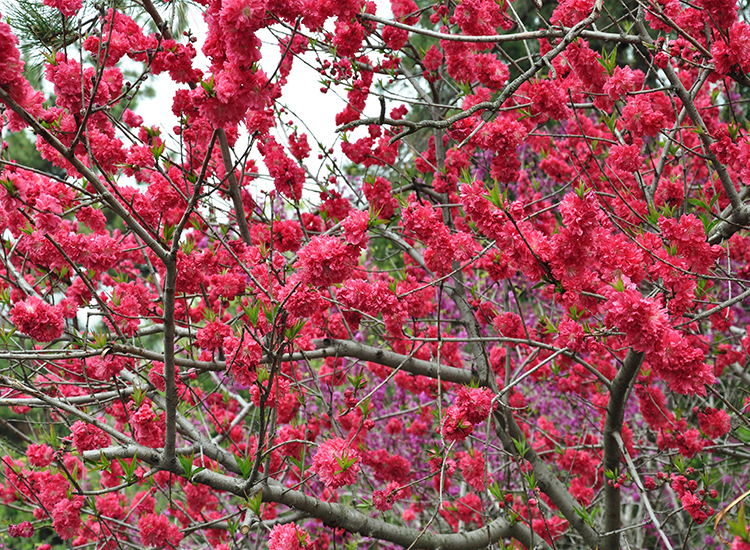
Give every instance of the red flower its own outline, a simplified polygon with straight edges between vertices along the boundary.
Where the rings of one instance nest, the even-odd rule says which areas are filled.
[[[477,424],[486,420],[494,408],[492,401],[494,394],[489,388],[470,388],[462,387],[459,391],[456,401],[456,407],[462,410],[469,422],[473,424]]]
[[[272,529],[268,543],[268,550],[303,550],[311,547],[311,541],[308,533],[292,522],[287,524],[278,524]]]
[[[31,465],[39,468],[43,468],[47,466],[52,462],[54,450],[48,445],[44,444],[31,444],[27,449],[26,454]]]
[[[313,458],[313,464],[309,471],[317,474],[325,484],[327,488],[333,490],[346,485],[354,484],[360,469],[360,455],[356,449],[351,448],[350,443],[343,439],[337,438],[332,438],[321,444]]]
[[[63,333],[64,325],[63,317],[59,309],[44,302],[35,296],[31,296],[26,301],[16,303],[10,313],[11,321],[17,326],[19,331],[40,342],[48,342],[60,337]]]
[[[715,439],[721,437],[730,431],[731,427],[731,419],[727,412],[721,409],[715,409],[708,406],[703,412],[699,411],[696,407],[694,411],[697,415],[701,430],[710,439]]]
[[[467,483],[476,491],[482,493],[486,488],[486,473],[485,460],[481,451],[474,451],[473,454],[459,452],[456,456],[459,460],[458,464],[462,474]]]
[[[12,524],[8,526],[8,535],[13,538],[17,537],[24,538],[29,538],[33,536],[34,532],[34,528],[32,524],[28,521],[23,522],[16,525]]]
[[[82,8],[83,0],[44,0],[44,4],[50,7],[58,9],[61,13],[63,15],[68,18],[75,16],[78,11]]]
[[[130,423],[133,429],[136,441],[151,448],[158,448],[164,446],[165,426],[164,419],[156,415],[149,404],[144,402],[136,412],[130,416]]]
[[[651,136],[655,136],[667,123],[667,118],[662,112],[654,111],[651,100],[645,95],[631,96],[623,112],[624,127],[632,133],[634,137]]]
[[[80,453],[87,450],[97,449],[109,445],[111,441],[111,437],[99,428],[95,426],[79,420],[75,422],[71,428],[73,439],[73,444]]]
[[[177,526],[173,525],[166,516],[152,513],[141,517],[138,525],[142,543],[147,547],[155,546],[161,548],[166,547],[170,547],[174,548],[178,547],[183,535]]]
[[[85,498],[82,496],[75,496],[72,500],[66,499],[60,500],[54,507],[52,511],[53,527],[62,540],[69,540],[75,537],[79,534],[81,527],[80,511],[84,504]]]
[[[301,267],[301,281],[317,287],[325,287],[342,282],[347,279],[355,267],[360,251],[358,247],[350,246],[339,239],[331,236],[316,236],[303,248],[298,252],[298,261]]]

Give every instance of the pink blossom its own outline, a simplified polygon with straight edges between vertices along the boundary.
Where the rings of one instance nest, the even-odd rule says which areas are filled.
[[[298,261],[302,270],[300,274],[302,281],[317,287],[325,287],[342,282],[350,275],[354,268],[359,255],[359,248],[348,245],[336,237],[328,236],[316,236],[303,248],[298,252]]]
[[[71,500],[66,498],[58,502],[54,507],[52,511],[53,527],[60,538],[64,540],[69,540],[75,537],[79,534],[82,524],[80,514],[85,501],[84,496],[76,496]]]
[[[583,20],[591,14],[594,4],[593,0],[562,0],[555,9],[550,18],[550,22],[554,24],[561,24],[567,27],[571,27]]]
[[[196,343],[199,347],[210,351],[214,351],[222,347],[223,342],[225,338],[232,335],[232,329],[227,325],[219,321],[210,321],[204,327],[197,331],[196,336]]]
[[[378,510],[385,511],[392,509],[394,503],[408,495],[410,489],[402,489],[400,484],[397,482],[389,482],[385,490],[375,490],[373,493],[373,503]]]
[[[35,208],[39,210],[36,215],[35,223],[37,230],[43,234],[53,234],[57,231],[61,224],[61,219],[59,216],[63,210],[61,204],[56,198],[42,192],[36,199]]]
[[[346,485],[355,484],[360,468],[360,454],[356,449],[352,448],[350,442],[339,438],[332,438],[321,444],[313,458],[313,463],[310,471],[317,474],[325,484],[327,488],[333,490]]]
[[[274,182],[276,190],[283,195],[293,200],[300,200],[302,196],[302,190],[305,179],[305,172],[299,165],[287,156],[279,143],[271,136],[260,149],[264,157],[264,161]]]
[[[137,411],[130,415],[130,422],[133,429],[136,441],[151,448],[159,448],[164,446],[165,426],[164,419],[158,416],[152,409],[150,405],[145,402],[140,405]]]
[[[621,99],[626,93],[633,91],[636,81],[636,73],[629,67],[623,67],[617,66],[605,85],[603,89],[604,93],[608,94],[613,101]]]
[[[699,411],[696,407],[694,410],[698,417],[700,427],[704,434],[710,439],[716,439],[722,437],[730,431],[731,427],[731,420],[729,414],[722,409],[716,409],[708,407],[703,411]]]
[[[165,547],[178,547],[183,537],[182,533],[177,526],[171,523],[165,515],[152,513],[141,516],[138,525],[142,542],[144,546],[148,547],[155,546],[160,548]]]
[[[473,432],[473,424],[467,420],[465,411],[460,408],[455,406],[451,406],[446,409],[442,427],[443,438],[447,441],[462,441]]]
[[[704,19],[711,22],[715,22],[720,29],[728,29],[737,19],[738,6],[736,1],[730,0],[698,0],[697,4],[703,7],[705,11]]]
[[[75,16],[78,11],[82,8],[83,0],[44,0],[44,4],[50,7],[58,9],[64,16],[69,18]]]
[[[622,117],[624,123],[624,127],[632,133],[635,137],[654,136],[662,129],[666,126],[667,120],[665,115],[659,111],[655,111],[649,98],[645,95],[638,95],[630,97],[627,104],[623,110]]]
[[[313,547],[308,533],[293,523],[277,524],[271,531],[268,543],[268,550],[304,550]]]
[[[123,122],[132,128],[136,128],[143,124],[143,118],[135,113],[130,109],[126,109],[123,113]]]
[[[429,70],[435,71],[439,68],[443,61],[443,55],[441,51],[433,44],[425,53],[423,61],[424,66]]]
[[[458,464],[462,474],[467,483],[476,491],[480,493],[485,491],[487,482],[486,477],[486,468],[484,456],[480,451],[474,451],[473,454],[459,452],[456,456],[459,460]]]
[[[308,157],[311,149],[308,143],[308,138],[306,133],[297,134],[296,132],[289,136],[289,145],[290,151],[295,158],[302,160]]]
[[[351,57],[358,51],[362,44],[365,35],[364,28],[355,20],[348,20],[340,17],[335,24],[335,32],[333,40],[333,44],[336,48],[337,54],[343,57]]]
[[[666,408],[666,400],[662,391],[657,387],[647,387],[638,385],[634,390],[638,398],[641,414],[653,431],[670,427],[675,419],[673,413]]]
[[[468,421],[473,424],[477,424],[486,420],[495,407],[492,402],[494,395],[492,391],[488,388],[474,388],[460,387],[455,403],[457,407],[463,411]]]
[[[554,120],[566,120],[572,113],[568,106],[568,98],[563,87],[556,82],[551,80],[544,79],[529,83],[526,87],[526,93],[531,103],[530,110],[531,115],[535,117],[539,117],[539,122],[543,122],[550,118]]]
[[[111,437],[99,428],[95,426],[79,420],[75,422],[71,428],[74,445],[80,454],[85,451],[105,447],[111,443]]]
[[[16,303],[10,313],[11,321],[17,326],[19,331],[41,342],[48,342],[60,337],[63,333],[64,325],[63,317],[59,309],[44,302],[35,296],[31,296],[25,301]]]
[[[49,465],[53,459],[53,450],[49,445],[43,444],[30,444],[27,448],[26,454],[31,465],[39,468],[43,468]]]
[[[347,242],[356,246],[363,247],[367,244],[368,238],[367,233],[369,222],[369,214],[367,211],[353,210],[346,219],[342,221],[342,226],[344,230],[344,234]]]
[[[17,537],[22,538],[31,538],[34,534],[34,527],[29,521],[25,521],[16,525],[12,524],[8,526],[8,535],[13,538]]]
[[[240,384],[246,386],[252,385],[257,379],[257,368],[262,357],[262,350],[259,344],[248,334],[244,333],[241,340],[233,335],[225,338],[222,344],[228,369],[236,381]]]

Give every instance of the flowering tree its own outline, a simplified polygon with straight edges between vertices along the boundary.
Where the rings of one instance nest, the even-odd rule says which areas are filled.
[[[0,22],[0,129],[35,134],[38,152],[54,171],[20,165],[5,145],[0,167],[2,361],[0,365],[2,537],[13,537],[12,548],[67,544],[68,548],[433,548],[696,548],[730,542],[735,550],[750,548],[741,504],[750,453],[749,385],[750,145],[744,103],[750,83],[750,28],[732,0],[562,1],[555,5],[479,0],[374,3],[361,0],[197,0],[188,7],[205,22],[205,36],[174,33],[174,3],[125,0],[84,8],[80,0],[45,0],[39,11],[60,24],[59,40],[45,52],[43,89],[35,90],[27,79],[13,22]],[[322,143],[301,130],[306,116],[283,108],[287,78],[303,62],[317,67],[325,92],[347,97],[335,117],[340,143]],[[179,122],[171,131],[148,125],[131,107],[149,78],[163,73],[180,86],[168,102]],[[279,49],[281,62],[265,63],[262,39]]]

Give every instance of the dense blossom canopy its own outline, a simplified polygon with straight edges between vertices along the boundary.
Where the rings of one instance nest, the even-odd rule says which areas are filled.
[[[0,269],[0,500],[0,543],[15,548],[268,548],[275,550],[346,548],[597,548],[750,548],[742,507],[750,448],[750,137],[746,103],[750,97],[750,28],[744,8],[733,0],[562,0],[557,2],[474,0],[126,0],[95,5],[78,0],[24,0],[0,24],[0,229],[3,235]],[[177,86],[174,93],[156,91],[177,122],[170,129],[137,103],[158,75]],[[304,110],[289,107],[293,78],[306,64],[318,71],[320,84],[309,83]],[[338,126],[329,140],[312,121],[324,116]],[[341,98],[338,111],[319,112],[322,96]]]

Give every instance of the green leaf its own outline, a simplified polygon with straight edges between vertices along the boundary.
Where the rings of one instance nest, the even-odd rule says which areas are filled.
[[[132,398],[136,406],[136,408],[140,408],[141,404],[142,404],[145,397],[145,392],[142,388],[137,385],[134,385],[133,393]]]
[[[493,484],[488,487],[489,492],[496,500],[500,501],[504,501],[504,492],[496,481]]]
[[[260,302],[255,302],[252,306],[248,306],[242,305],[243,312],[246,314],[250,322],[253,327],[257,327],[257,325],[260,309]]]
[[[617,277],[619,278],[613,283],[611,283],[611,285],[615,290],[619,292],[623,292],[625,290],[624,283],[621,277]]]
[[[593,527],[593,521],[587,509],[583,506],[579,508],[574,506],[574,510],[577,515],[582,518],[587,525]]]
[[[257,381],[260,385],[270,379],[270,375],[268,369],[265,365],[259,365],[256,370],[257,376]]]
[[[248,499],[247,504],[248,502],[248,507],[257,517],[261,517],[262,493],[262,489],[252,497]]]
[[[165,241],[169,241],[172,237],[176,228],[176,225],[173,225],[166,221],[164,221],[163,233]]]
[[[193,468],[194,458],[194,453],[191,453],[191,455],[181,455],[177,457],[182,467],[185,472],[185,477],[189,480],[193,477],[193,473],[194,467]]]
[[[286,330],[286,337],[290,342],[294,340],[304,327],[306,323],[306,319],[300,319],[290,328]]]
[[[494,205],[499,208],[504,209],[505,207],[504,195],[500,190],[499,185],[496,181],[493,187],[485,197]]]
[[[162,143],[158,145],[155,145],[150,149],[152,153],[157,161],[160,158],[164,151],[165,147],[164,143]]]
[[[333,474],[336,475],[340,474],[346,471],[356,463],[358,459],[357,457],[349,457],[348,449],[344,449],[344,454],[340,457],[333,455],[341,469]]]
[[[7,329],[3,327],[0,327],[0,340],[2,340],[3,346],[8,349],[10,342],[11,338],[16,331],[18,327],[11,327]]]
[[[134,473],[137,467],[137,454],[135,453],[129,464],[124,460],[118,457],[117,456],[117,460],[121,467],[124,473],[124,479],[126,483],[130,483],[134,478]]]
[[[529,448],[524,436],[522,439],[512,439],[513,442],[519,455],[520,456],[524,457],[529,450]]]
[[[201,81],[200,83],[204,90],[206,91],[209,96],[213,96],[214,94],[214,82],[213,75],[211,75],[207,81]]]

